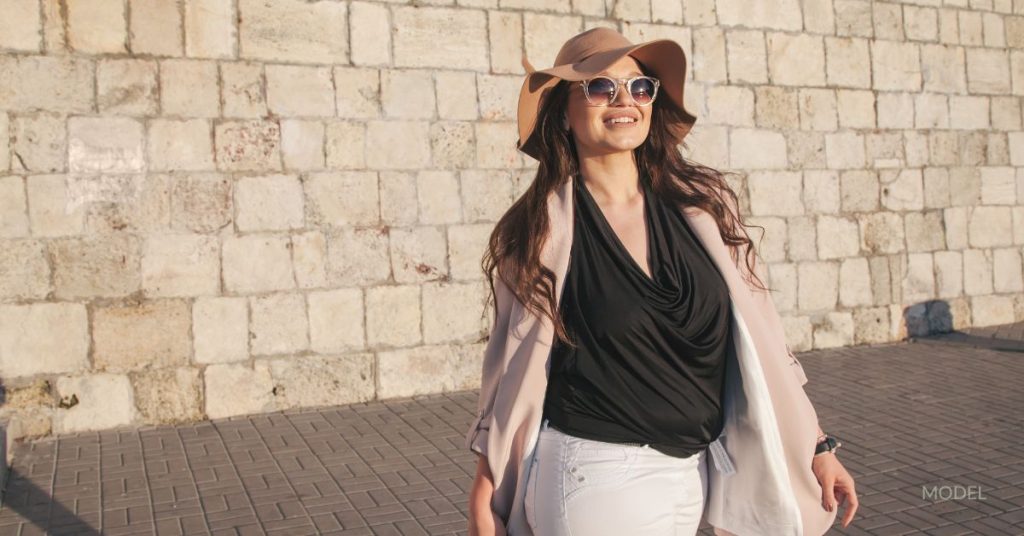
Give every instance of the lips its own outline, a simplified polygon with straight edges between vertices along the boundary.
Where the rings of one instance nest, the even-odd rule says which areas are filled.
[[[626,112],[612,113],[602,119],[605,124],[632,124],[630,123],[611,123],[612,120],[617,119],[623,118],[632,119],[634,123],[639,121],[639,117],[635,114]]]

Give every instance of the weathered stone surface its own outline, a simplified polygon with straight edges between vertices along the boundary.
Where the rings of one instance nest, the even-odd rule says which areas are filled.
[[[276,406],[282,409],[355,403],[373,400],[375,395],[374,378],[374,356],[369,353],[338,356],[320,356],[278,359],[273,360],[268,363],[274,385],[273,390]]]
[[[89,367],[88,355],[89,347],[88,319],[85,306],[77,303],[38,303],[27,305],[0,305],[0,377],[11,378],[48,373],[75,372]],[[61,337],[53,337],[52,333],[62,333]]]
[[[57,379],[56,390],[61,405],[54,415],[54,433],[61,434],[112,428],[131,424],[136,421],[136,415],[131,384],[126,375],[102,373],[93,373],[88,375],[72,376],[63,376]]]
[[[246,414],[267,412],[274,409],[273,390],[273,381],[268,367],[259,365],[254,368],[238,364],[218,364],[206,366],[204,373],[204,385],[205,411],[208,418],[214,419]]]
[[[148,368],[159,368],[185,365],[189,361],[192,344],[189,336],[190,318],[187,302],[179,300],[160,300],[147,302],[136,305],[99,307],[94,310],[93,331],[93,362],[96,369],[120,372]]]
[[[187,367],[141,371],[131,375],[135,402],[142,421],[149,424],[161,424],[194,421],[202,418],[201,389],[198,369]]]

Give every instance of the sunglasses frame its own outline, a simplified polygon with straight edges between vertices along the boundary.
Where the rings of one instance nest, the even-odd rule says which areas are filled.
[[[616,78],[603,75],[580,81],[579,83],[589,104],[593,106],[608,106],[616,101],[620,87],[625,86],[632,102],[638,106],[649,106],[653,103],[657,96],[660,85],[660,79],[650,76],[642,75],[629,78]],[[591,99],[588,88],[590,82],[601,78],[613,81],[614,89],[608,103],[604,104],[595,104]],[[636,101],[632,93],[631,87],[633,83],[640,79],[648,79],[653,81],[654,87],[650,102],[643,104]]]

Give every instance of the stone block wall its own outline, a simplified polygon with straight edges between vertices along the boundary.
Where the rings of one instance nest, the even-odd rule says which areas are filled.
[[[691,60],[686,100],[700,118],[684,149],[692,160],[736,173],[745,214],[765,231],[760,247],[793,350],[898,340],[909,333],[1024,319],[1024,202],[1022,108],[1024,89],[1024,0],[886,2],[863,0],[437,0],[409,1],[203,0],[0,0],[0,374],[5,390],[0,416],[14,438],[171,422],[476,388],[490,317],[479,259],[494,223],[533,178],[536,163],[515,149],[522,52],[539,68],[550,66],[561,42],[598,24],[615,27],[636,42],[659,38],[678,40]]]

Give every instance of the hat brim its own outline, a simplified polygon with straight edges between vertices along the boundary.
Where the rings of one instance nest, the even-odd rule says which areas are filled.
[[[670,39],[660,39],[604,51],[592,55],[577,63],[562,65],[529,73],[522,86],[518,106],[518,125],[519,135],[518,148],[539,161],[540,153],[535,130],[537,115],[545,98],[559,81],[579,81],[588,79],[602,72],[625,56],[631,56],[645,66],[651,76],[658,78],[662,84],[659,94],[667,95],[670,101],[684,115],[684,122],[670,126],[677,140],[681,141],[696,121],[696,117],[684,105],[685,80],[687,61],[684,52],[678,43]]]

